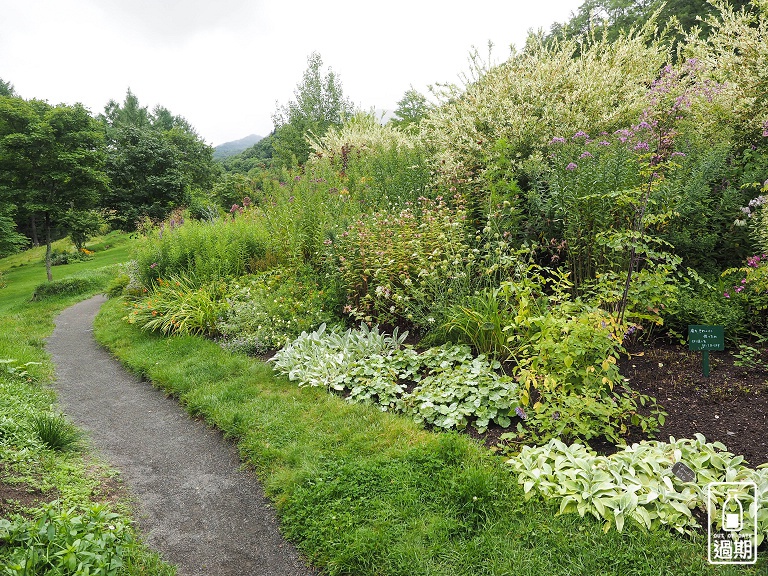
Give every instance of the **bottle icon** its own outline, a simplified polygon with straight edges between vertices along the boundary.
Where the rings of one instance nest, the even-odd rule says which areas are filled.
[[[743,507],[740,501],[729,491],[723,504],[722,517],[722,529],[726,531],[741,531],[743,528]]]

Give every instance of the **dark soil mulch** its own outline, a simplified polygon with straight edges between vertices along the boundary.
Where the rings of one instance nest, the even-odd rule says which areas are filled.
[[[669,415],[657,435],[659,440],[666,440],[671,436],[678,438],[690,438],[697,432],[703,434],[708,441],[718,441],[726,445],[730,452],[743,456],[752,467],[768,462],[768,357],[763,351],[761,368],[745,368],[734,364],[735,359],[731,352],[710,352],[710,377],[702,375],[702,354],[678,345],[664,345],[651,348],[630,350],[630,356],[625,356],[620,362],[620,372],[630,380],[632,390],[655,397]],[[636,442],[643,438],[638,434],[629,437],[627,442]]]
[[[57,499],[59,495],[57,490],[53,489],[47,491],[43,491],[28,484],[23,482],[12,482],[6,472],[4,464],[0,462],[0,518],[8,518],[12,515],[18,513],[25,515],[25,509],[33,508]]]

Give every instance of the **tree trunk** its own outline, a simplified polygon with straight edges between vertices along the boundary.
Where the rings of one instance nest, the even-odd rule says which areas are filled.
[[[45,257],[46,266],[47,278],[49,282],[52,281],[51,262],[51,253],[52,249],[51,244],[51,233],[50,218],[50,214],[47,210],[45,213],[45,225],[46,247],[46,259]]]
[[[32,242],[34,247],[39,247],[39,240],[37,235],[36,220],[36,214],[33,212],[30,217],[31,223]]]

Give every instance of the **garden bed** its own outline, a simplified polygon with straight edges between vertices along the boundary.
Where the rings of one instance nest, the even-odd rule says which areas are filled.
[[[729,351],[710,353],[710,377],[703,376],[701,354],[678,345],[662,345],[651,348],[630,350],[630,356],[624,356],[620,362],[621,373],[630,380],[633,390],[656,397],[669,415],[657,435],[658,439],[667,440],[670,435],[676,438],[691,438],[695,432],[701,433],[710,441],[721,441],[733,453],[743,455],[752,467],[768,462],[768,370],[764,366],[757,368],[745,368],[734,364],[736,357]],[[628,442],[640,441],[641,437],[637,434],[629,436]]]
[[[708,441],[724,443],[733,454],[742,455],[752,468],[768,461],[768,367],[768,355],[763,351],[764,367],[745,368],[735,364],[736,359],[731,352],[710,352],[710,377],[702,376],[701,352],[690,352],[685,346],[665,344],[646,348],[636,346],[619,360],[620,373],[628,379],[631,390],[656,398],[668,414],[655,439],[665,441],[671,436],[677,439],[693,437],[696,432],[703,434]],[[510,430],[491,423],[486,433],[480,434],[470,426],[465,431],[491,449],[499,444],[501,435]],[[590,446],[601,454],[613,453],[616,448],[612,443],[591,441]],[[628,444],[647,439],[636,429],[626,439]],[[512,428],[519,420],[514,417]]]

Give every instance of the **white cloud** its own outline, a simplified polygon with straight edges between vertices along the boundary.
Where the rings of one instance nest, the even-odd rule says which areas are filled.
[[[258,2],[243,0],[176,0],[159,2],[155,0],[0,0],[0,78],[13,83],[21,96],[46,99],[52,102],[81,102],[98,113],[110,99],[122,100],[129,86],[145,106],[162,105],[186,117],[207,141],[217,144],[255,132],[264,135],[271,130],[276,101],[287,103],[306,66],[307,55],[316,50],[341,78],[346,95],[357,105],[391,110],[410,85],[424,92],[428,84],[458,80],[458,74],[467,69],[467,56],[473,44],[483,51],[489,39],[493,41],[495,59],[505,59],[510,43],[522,47],[528,29],[547,28],[555,21],[564,21],[582,0],[497,1],[479,0],[459,6],[443,1],[390,0],[384,5],[349,0]]]

